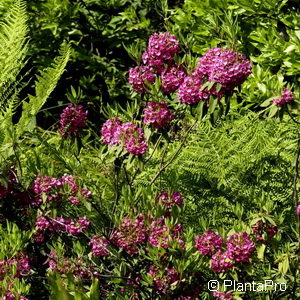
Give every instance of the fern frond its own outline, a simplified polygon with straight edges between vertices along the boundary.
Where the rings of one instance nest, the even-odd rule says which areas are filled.
[[[1,71],[0,76],[0,103],[3,108],[9,100],[4,97],[7,92],[14,84],[18,75],[25,64],[25,61],[28,49],[27,28],[27,19],[25,2],[22,0],[16,0],[9,10],[4,20],[0,25],[0,67]],[[9,102],[7,106],[10,106]]]
[[[55,59],[51,66],[42,71],[37,77],[37,81],[35,83],[35,96],[29,94],[29,102],[23,101],[23,110],[22,115],[18,123],[17,127],[17,131],[18,135],[22,134],[26,130],[33,128],[29,128],[31,123],[35,121],[35,117],[36,115],[45,103],[49,96],[52,92],[56,86],[58,81],[64,70],[69,59],[70,53],[70,48],[69,44],[64,43],[61,47],[59,56],[55,58]]]

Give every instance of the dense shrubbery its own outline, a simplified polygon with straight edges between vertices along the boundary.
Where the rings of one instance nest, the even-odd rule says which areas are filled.
[[[0,79],[0,162],[0,299],[298,299],[300,295],[300,202],[298,197],[300,145],[299,130],[299,12],[294,1],[216,1],[212,0],[200,1],[123,1],[28,1],[26,10],[24,1],[6,0],[0,12],[4,20],[0,29],[0,64],[2,68]],[[256,283],[255,289],[221,285],[212,291],[208,285],[211,280],[231,280],[238,284]],[[35,70],[37,74],[35,82],[30,81]],[[274,284],[266,290],[265,281]],[[54,52],[57,58],[48,61]]]

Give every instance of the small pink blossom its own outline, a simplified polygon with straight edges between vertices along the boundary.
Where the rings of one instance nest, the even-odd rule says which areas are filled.
[[[299,216],[300,214],[300,204],[299,204],[296,209],[296,212]]]
[[[289,89],[285,88],[283,91],[281,98],[277,99],[274,99],[273,102],[276,106],[281,107],[285,105],[286,103],[290,103],[294,100],[293,95],[291,91]]]

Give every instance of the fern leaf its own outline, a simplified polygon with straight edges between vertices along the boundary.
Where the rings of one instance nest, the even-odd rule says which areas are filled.
[[[27,28],[27,19],[25,2],[22,0],[16,0],[9,10],[3,22],[0,23],[0,67],[1,71],[0,76],[0,92],[1,106],[3,106],[7,100],[4,96],[14,83],[18,75],[25,64],[25,60],[28,49]]]
[[[34,122],[36,115],[45,103],[49,96],[56,86],[58,81],[64,70],[69,59],[70,53],[70,48],[69,44],[64,43],[61,47],[60,54],[54,61],[51,66],[47,68],[38,75],[37,76],[37,80],[35,83],[35,96],[29,94],[29,102],[23,102],[23,110],[22,115],[18,123],[17,128],[17,133],[18,135],[22,134],[25,130],[29,130],[33,128],[29,128],[31,123]]]

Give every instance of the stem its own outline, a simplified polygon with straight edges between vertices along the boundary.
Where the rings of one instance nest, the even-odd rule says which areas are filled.
[[[295,208],[296,217],[297,223],[296,227],[298,234],[298,248],[295,253],[299,255],[298,256],[295,263],[296,267],[294,273],[294,282],[292,290],[292,299],[295,299],[296,295],[297,283],[297,276],[300,257],[299,253],[300,251],[300,217],[296,212],[299,201],[299,197],[297,187],[298,180],[299,174],[299,170],[300,150],[300,137],[299,132],[298,130],[298,134],[297,151],[294,166],[294,170],[293,191],[293,196]]]
[[[163,166],[161,166],[159,170],[154,177],[150,183],[150,186],[154,183],[163,171],[169,166],[170,166],[177,156],[183,147],[187,139],[190,132],[196,124],[198,120],[199,119],[196,119],[193,124],[189,127],[179,147],[174,154],[168,163],[167,163]]]

